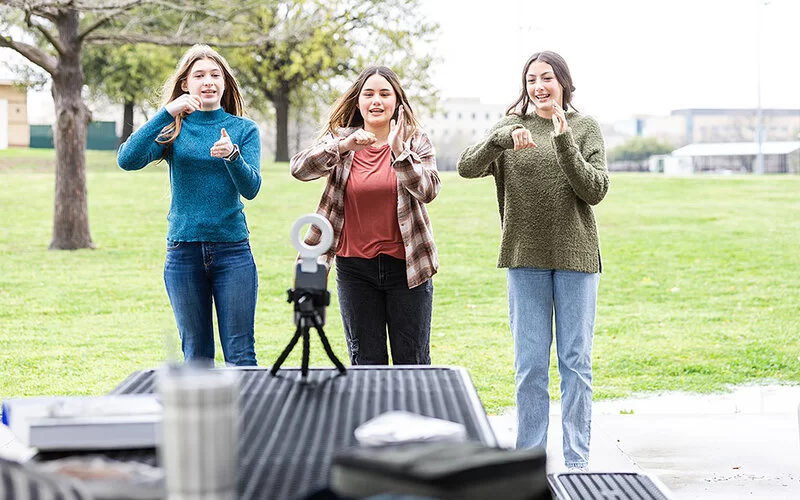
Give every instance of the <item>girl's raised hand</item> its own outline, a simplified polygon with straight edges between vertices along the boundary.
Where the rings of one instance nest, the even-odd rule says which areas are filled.
[[[567,130],[567,123],[564,110],[561,107],[558,102],[554,100],[553,105],[554,112],[552,116],[552,120],[554,125],[555,133],[560,134]]]
[[[211,147],[210,153],[212,157],[221,158],[225,158],[229,157],[232,153],[234,149],[232,142],[225,129],[226,128],[221,128],[221,134],[220,139]]]
[[[186,93],[188,94],[183,94],[165,105],[166,110],[171,116],[175,117],[182,113],[183,114],[188,115],[202,107],[202,103],[199,97]]]
[[[404,108],[401,104],[398,108],[397,120],[390,120],[390,131],[387,140],[396,157],[403,152],[403,143],[405,136]]]

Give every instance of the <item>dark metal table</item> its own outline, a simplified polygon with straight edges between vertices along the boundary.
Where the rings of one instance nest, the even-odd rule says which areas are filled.
[[[573,473],[566,473],[548,474],[548,482],[557,500],[584,500],[607,499],[630,500],[670,500],[671,494],[663,484],[656,477],[645,473],[625,472],[595,472]]]
[[[336,453],[356,443],[354,431],[359,425],[387,411],[402,410],[461,423],[465,426],[468,439],[496,447],[497,442],[478,396],[466,370],[462,368],[432,367],[353,367],[343,376],[333,369],[310,369],[307,383],[302,383],[299,369],[285,368],[273,377],[266,368],[233,368],[241,372],[240,456],[238,486],[240,499],[294,499],[326,486],[333,458]],[[135,372],[113,390],[112,394],[148,393],[155,391],[155,370]],[[113,453],[113,458],[156,463],[155,449]]]

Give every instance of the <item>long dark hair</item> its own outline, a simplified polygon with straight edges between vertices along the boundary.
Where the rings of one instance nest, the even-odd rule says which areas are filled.
[[[563,57],[556,53],[551,51],[542,51],[534,54],[527,60],[522,70],[522,90],[520,95],[516,101],[506,110],[506,115],[512,115],[523,116],[527,114],[531,100],[527,91],[526,78],[527,72],[531,64],[536,61],[541,61],[550,65],[553,69],[556,79],[563,89],[561,107],[566,111],[571,104],[572,98],[572,94],[575,90],[570,71],[566,62]],[[572,110],[577,110],[572,106]]]
[[[363,127],[364,119],[358,108],[359,95],[368,78],[376,74],[385,78],[391,85],[397,98],[397,104],[392,118],[396,120],[398,108],[401,104],[404,108],[404,120],[407,133],[403,140],[412,137],[419,125],[416,117],[396,74],[389,67],[373,65],[365,68],[358,77],[336,102],[332,107],[328,122],[320,135],[324,135],[329,132],[335,134],[337,129],[349,127]]]
[[[218,65],[223,74],[225,89],[220,104],[227,113],[238,116],[244,115],[245,111],[244,103],[238,83],[233,75],[230,67],[225,58],[207,45],[197,44],[188,49],[177,65],[175,72],[165,83],[162,92],[165,105],[186,92],[182,89],[182,85],[187,78],[188,74],[195,62],[204,59],[209,59]],[[164,127],[155,141],[166,146],[165,157],[169,149],[180,133],[183,114],[179,114],[173,123]]]

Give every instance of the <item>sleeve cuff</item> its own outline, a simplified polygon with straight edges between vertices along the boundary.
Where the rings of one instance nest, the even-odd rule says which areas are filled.
[[[566,152],[572,149],[577,149],[571,129],[567,128],[562,134],[553,134],[553,143],[556,151],[562,152]]]
[[[161,107],[161,108],[153,118],[153,122],[158,124],[158,126],[162,127],[167,125],[176,119],[167,111],[165,107]]]
[[[492,137],[493,143],[504,150],[513,149],[514,145],[513,139],[510,134],[517,129],[523,128],[522,124],[517,123],[512,125],[505,126],[498,129],[494,132]]]
[[[339,150],[339,144],[343,139],[339,137],[330,137],[326,142],[324,149],[326,152],[333,156],[335,162],[338,164],[342,162],[342,157],[345,156],[341,154]]]
[[[415,152],[411,150],[408,143],[404,143],[404,148],[400,155],[396,156],[392,153],[393,160],[392,161],[392,165],[401,162],[410,158],[418,162],[421,161],[419,157]]]

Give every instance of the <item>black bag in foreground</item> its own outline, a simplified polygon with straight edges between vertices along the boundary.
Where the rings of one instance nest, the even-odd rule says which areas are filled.
[[[516,500],[550,500],[552,496],[548,487],[545,453],[542,449],[510,450],[490,447],[474,442],[409,442],[371,447],[355,447],[340,453],[335,457],[331,471],[330,488],[339,495],[350,498],[363,498],[384,493],[413,495],[448,500],[472,500],[493,499]]]

